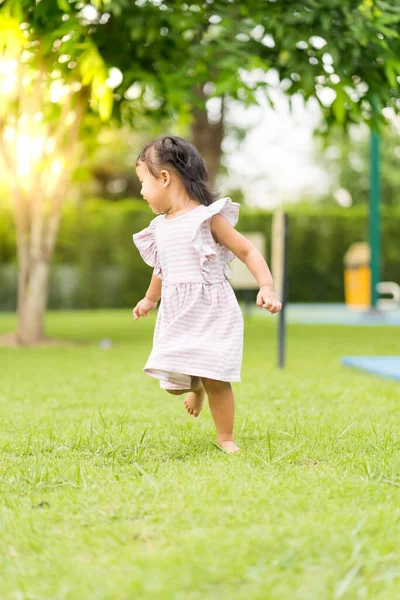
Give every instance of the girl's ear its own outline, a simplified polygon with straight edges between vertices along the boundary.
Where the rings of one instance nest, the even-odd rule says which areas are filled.
[[[163,183],[164,187],[166,187],[169,185],[171,181],[171,177],[169,171],[168,171],[164,169],[160,171],[160,177]]]

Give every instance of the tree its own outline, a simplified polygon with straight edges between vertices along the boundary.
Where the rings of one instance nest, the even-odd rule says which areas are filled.
[[[379,1],[365,0],[361,2],[347,1],[321,2],[313,0],[265,3],[257,0],[251,3],[239,2],[234,10],[225,12],[218,23],[219,32],[234,30],[239,22],[241,28],[231,40],[224,42],[225,55],[220,57],[222,63],[239,76],[233,80],[227,75],[215,89],[214,95],[221,93],[221,108],[229,96],[247,103],[256,101],[251,91],[261,86],[272,104],[265,81],[268,69],[276,69],[281,87],[291,96],[299,92],[306,99],[313,97],[318,100],[324,116],[322,133],[328,133],[332,127],[339,125],[346,134],[350,124],[366,121],[371,127],[384,128],[385,124],[381,111],[382,107],[393,107],[397,112],[400,107],[399,94],[399,35],[400,11],[397,1]],[[193,113],[192,136],[205,154],[211,147],[213,167],[218,167],[219,159],[214,157],[221,151],[221,138],[224,130],[223,109],[218,124],[209,124],[205,110],[200,105]],[[202,83],[208,88],[212,86],[220,60],[210,60],[211,67]],[[249,70],[253,70],[251,84],[244,86]],[[232,40],[240,40],[242,51],[233,48]]]
[[[0,106],[0,149],[9,171],[15,208],[18,244],[19,278],[17,340],[24,344],[38,342],[43,338],[49,267],[57,237],[62,205],[74,170],[80,159],[82,136],[96,136],[101,124],[110,120],[135,126],[139,115],[173,119],[179,128],[190,125],[194,115],[201,128],[208,126],[196,110],[203,110],[207,95],[222,98],[227,95],[244,103],[255,102],[254,90],[261,86],[269,96],[265,72],[274,67],[290,95],[299,91],[307,98],[316,96],[325,112],[327,126],[336,121],[343,125],[363,119],[376,126],[383,122],[379,109],[385,105],[398,109],[399,31],[400,12],[394,0],[332,1],[323,5],[315,0],[267,3],[263,0],[239,1],[221,0],[185,3],[174,1],[165,4],[160,0],[93,0],[93,4],[74,0],[44,0],[34,3],[29,0],[3,0],[0,12],[0,70],[4,92]],[[217,152],[223,134],[219,131],[216,136]],[[250,70],[255,76],[249,81],[246,76]]]

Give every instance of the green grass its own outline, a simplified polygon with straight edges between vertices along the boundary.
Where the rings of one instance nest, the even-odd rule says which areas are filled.
[[[207,406],[197,421],[186,415],[182,405],[184,396],[172,396],[159,388],[159,382],[141,372],[151,348],[155,314],[133,323],[130,310],[49,314],[47,323],[49,335],[91,341],[87,346],[33,349],[0,349],[1,384],[0,389],[0,596],[2,600],[159,599],[252,599],[303,600],[346,599],[398,600],[400,593],[400,384],[361,373],[339,365],[341,354],[400,354],[399,330],[381,327],[289,326],[287,370],[276,370],[276,317],[246,317],[242,382],[233,384],[236,401],[236,439],[242,450],[241,455],[225,455],[213,445],[215,429]],[[1,315],[0,332],[10,331],[16,322],[12,316]],[[111,350],[102,350],[97,342],[107,336],[115,342]]]

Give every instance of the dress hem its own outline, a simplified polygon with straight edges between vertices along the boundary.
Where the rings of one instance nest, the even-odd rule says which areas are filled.
[[[196,371],[196,373],[192,372],[184,372],[181,370],[167,369],[151,367],[144,367],[142,370],[144,373],[154,378],[164,381],[168,381],[168,378],[164,379],[155,373],[151,373],[152,370],[162,371],[176,373],[184,375],[202,377],[213,379],[220,381],[231,382],[241,382],[241,378],[234,378],[224,379],[217,375],[210,375],[210,373],[200,372]]]

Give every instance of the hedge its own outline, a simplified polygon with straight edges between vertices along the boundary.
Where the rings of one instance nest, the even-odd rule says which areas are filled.
[[[76,207],[66,203],[53,263],[49,299],[49,308],[89,308],[133,306],[145,293],[153,269],[143,262],[132,240],[132,234],[147,226],[154,215],[143,201],[129,199],[113,203],[99,199],[91,199]],[[351,243],[367,239],[367,211],[361,207],[329,209],[307,208],[289,207],[289,302],[342,302],[344,298],[343,279],[343,256]],[[12,214],[0,208],[0,310],[13,310],[16,305],[16,263],[15,230]],[[382,209],[382,280],[400,281],[400,213]],[[244,232],[259,231],[265,233],[270,248],[272,212],[242,205],[237,230]],[[270,261],[269,250],[266,259]],[[243,292],[237,292],[239,299]]]

